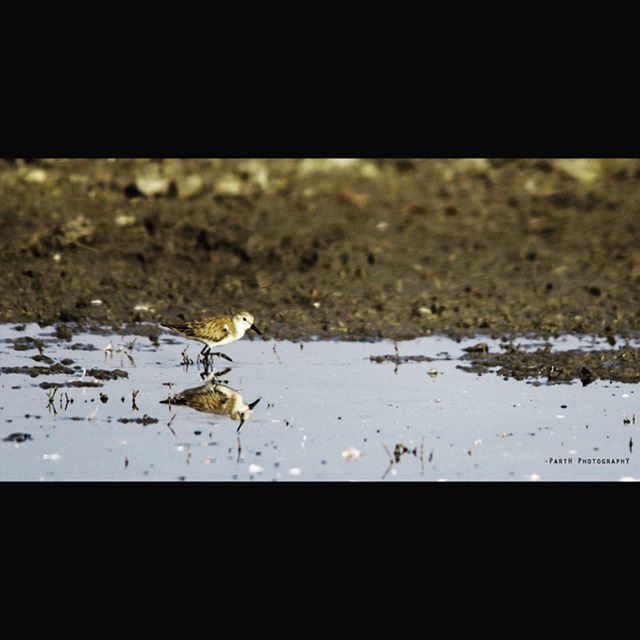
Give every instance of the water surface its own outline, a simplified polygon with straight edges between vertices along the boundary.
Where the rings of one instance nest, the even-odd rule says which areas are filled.
[[[74,334],[70,342],[53,337],[53,328],[29,324],[20,332],[9,326],[0,326],[0,367],[50,366],[32,359],[40,353],[36,347],[15,351],[11,339],[29,336],[43,340],[42,353],[55,364],[70,358],[73,372],[33,377],[24,373],[0,373],[0,480],[168,480],[311,481],[564,480],[616,480],[640,477],[636,449],[640,419],[636,385],[598,381],[584,388],[580,383],[537,386],[488,374],[480,376],[458,369],[464,348],[479,342],[479,338],[457,342],[440,336],[397,343],[399,355],[425,355],[433,361],[375,363],[369,357],[395,353],[394,343],[386,341],[364,343],[314,341],[302,343],[245,339],[224,348],[235,362],[221,361],[219,368],[230,367],[221,386],[207,392],[224,395],[240,409],[260,398],[238,431],[239,419],[160,401],[203,385],[200,366],[183,366],[184,339],[162,334],[158,346],[146,337]],[[39,384],[95,380],[85,372],[90,369],[123,370],[129,376],[97,381],[104,386],[43,389]],[[605,340],[569,337],[553,341],[554,349],[607,348]],[[200,348],[192,342],[186,353],[194,360]],[[482,338],[493,349],[499,341]],[[531,349],[541,346],[540,340],[530,342]]]

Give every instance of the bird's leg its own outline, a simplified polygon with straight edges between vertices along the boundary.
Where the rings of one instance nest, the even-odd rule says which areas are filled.
[[[204,371],[200,376],[204,379],[209,373],[211,361],[210,363],[210,347],[206,344],[201,353]]]
[[[208,369],[210,360],[209,361],[210,355],[210,347],[206,343],[200,353],[200,357],[202,358],[202,361],[205,368],[205,373]]]
[[[216,356],[221,357],[227,360],[228,361],[233,362],[233,360],[228,356],[227,355],[220,352],[215,352],[217,353],[211,353],[208,355],[212,356]]]

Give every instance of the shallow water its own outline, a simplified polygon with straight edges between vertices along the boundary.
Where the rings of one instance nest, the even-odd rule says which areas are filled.
[[[44,340],[43,354],[57,362],[71,358],[75,372],[34,377],[19,373],[0,373],[0,480],[283,480],[290,481],[329,480],[417,481],[454,480],[615,480],[640,477],[640,467],[634,447],[640,424],[637,385],[597,381],[584,388],[580,383],[541,387],[488,374],[481,376],[458,370],[463,349],[481,340],[495,348],[499,341],[481,337],[457,342],[440,336],[397,343],[400,355],[423,355],[436,359],[430,362],[374,363],[369,357],[394,353],[394,343],[387,341],[368,343],[315,341],[299,343],[245,339],[224,348],[234,362],[219,361],[218,367],[229,366],[224,387],[208,388],[206,393],[247,411],[246,404],[261,398],[238,432],[238,419],[160,402],[171,396],[203,385],[198,365],[184,366],[181,357],[187,341],[168,334],[161,335],[157,347],[147,338],[130,336],[75,334],[69,343],[53,337],[54,328],[30,324],[22,331],[0,325],[0,367],[48,366],[31,358],[39,354],[36,348],[16,351],[8,339],[32,337]],[[125,370],[129,377],[101,381],[103,387],[63,387],[54,392],[40,387],[40,383],[91,380],[81,369]],[[605,340],[569,337],[553,341],[554,349],[607,348]],[[29,434],[27,440],[4,440],[15,432]],[[191,342],[187,352],[194,360],[200,348]],[[76,343],[95,346],[95,350],[70,349]],[[147,417],[159,422],[119,422]],[[540,340],[528,342],[532,349],[541,346]]]

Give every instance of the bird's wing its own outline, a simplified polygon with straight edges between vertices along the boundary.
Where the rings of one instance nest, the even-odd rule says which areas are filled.
[[[199,334],[214,342],[219,342],[226,338],[231,332],[228,323],[217,318],[213,319],[206,319],[197,322],[197,326]]]
[[[222,415],[226,415],[228,412],[227,406],[229,401],[228,397],[212,388],[193,396],[188,403],[192,408],[200,411]]]

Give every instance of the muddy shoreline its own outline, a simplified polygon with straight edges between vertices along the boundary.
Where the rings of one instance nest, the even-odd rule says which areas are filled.
[[[174,322],[241,308],[251,310],[267,338],[407,339],[427,335],[470,336],[590,334],[637,337],[640,302],[640,181],[640,162],[633,160],[353,160],[118,160],[0,160],[0,321],[83,328],[150,322]]]

